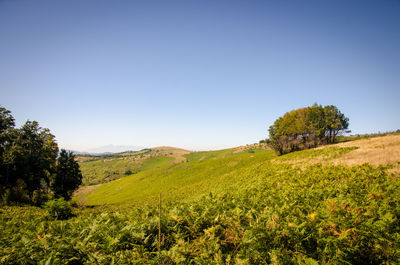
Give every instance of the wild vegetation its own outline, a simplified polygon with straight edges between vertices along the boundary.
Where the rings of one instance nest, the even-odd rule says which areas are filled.
[[[161,223],[161,254],[163,264],[339,264],[397,264],[400,260],[400,225],[400,182],[399,175],[388,173],[389,166],[362,165],[353,167],[312,164],[304,167],[286,163],[277,163],[276,159],[285,158],[272,155],[269,159],[260,159],[234,172],[238,176],[229,183],[229,177],[221,179],[213,178],[215,184],[222,183],[210,193],[194,188],[184,196],[174,193],[163,192],[163,203]],[[156,195],[151,201],[143,199],[120,205],[100,206],[90,209],[74,210],[76,216],[66,220],[53,220],[45,210],[34,208],[2,207],[0,217],[0,222],[4,229],[0,233],[1,263],[10,263],[87,264],[99,263],[134,264],[157,264],[158,211],[156,205]],[[230,159],[246,160],[255,154],[247,152],[237,155],[193,163],[197,165],[204,164],[204,175],[209,174],[207,162],[222,160],[221,167]],[[339,156],[335,148],[328,148],[322,156]],[[301,152],[300,157],[317,155]],[[297,160],[293,152],[291,159]],[[260,151],[259,156],[267,153]]]

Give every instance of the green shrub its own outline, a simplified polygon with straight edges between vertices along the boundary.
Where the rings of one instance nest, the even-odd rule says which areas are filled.
[[[41,206],[42,205],[46,202],[51,199],[52,195],[44,192],[40,190],[35,190],[32,195],[32,201],[33,205],[37,206]]]
[[[18,179],[17,181],[17,185],[16,186],[12,188],[12,200],[17,202],[26,203],[30,203],[29,192],[28,194],[27,186],[23,180],[22,179]]]
[[[4,189],[3,191],[2,189],[1,203],[5,205],[9,205],[11,200],[11,190],[9,189]]]
[[[5,188],[3,193],[1,196],[1,203],[5,205],[9,205],[15,203],[20,203],[27,204],[31,203],[31,202],[28,191],[27,191],[25,182],[21,179],[18,179],[15,186],[11,188],[6,189]]]
[[[132,174],[134,173],[130,170],[127,170],[123,173],[127,176]]]
[[[68,219],[73,216],[72,211],[72,209],[69,203],[62,198],[57,199],[51,200],[45,203],[45,207],[43,208],[47,209],[49,216],[55,219],[61,220],[65,220]]]

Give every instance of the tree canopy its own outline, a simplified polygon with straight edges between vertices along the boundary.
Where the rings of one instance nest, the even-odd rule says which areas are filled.
[[[78,164],[70,161],[75,157],[71,154],[67,154],[68,168],[61,170],[60,169],[63,160],[57,159],[59,151],[58,146],[55,140],[55,136],[51,134],[49,129],[40,127],[38,122],[29,120],[20,128],[15,128],[15,123],[10,111],[0,106],[0,193],[2,201],[32,202],[41,193],[48,194],[50,187],[53,192],[60,190],[58,185],[65,185],[59,179],[66,175],[70,178],[73,174],[78,180],[82,177],[80,173]],[[70,190],[63,189],[62,196],[69,194],[79,186],[79,184],[70,185],[66,185]],[[50,183],[58,183],[51,186]]]
[[[57,159],[56,168],[56,173],[53,178],[51,182],[51,188],[56,196],[65,198],[66,199],[70,199],[74,190],[76,190],[82,182],[82,175],[80,170],[79,165],[75,159],[74,154],[63,149],[62,148],[60,154]]]
[[[269,128],[269,143],[279,154],[283,154],[294,151],[314,147],[320,144],[334,143],[336,140],[336,136],[346,131],[349,125],[349,119],[335,106],[331,105],[323,106],[316,104],[312,105],[314,106],[297,109],[286,113],[281,117],[278,118]]]

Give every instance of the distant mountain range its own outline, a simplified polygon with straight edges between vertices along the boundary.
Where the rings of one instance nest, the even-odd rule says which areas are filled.
[[[94,148],[83,150],[69,150],[77,154],[103,154],[118,153],[128,151],[136,151],[141,150],[146,148],[144,147],[134,146],[114,145],[107,145],[105,146]]]

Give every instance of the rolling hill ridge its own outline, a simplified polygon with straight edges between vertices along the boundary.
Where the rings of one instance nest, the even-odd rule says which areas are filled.
[[[122,174],[127,167],[121,166],[119,179],[86,190],[79,195],[80,200],[88,205],[120,204],[128,203],[132,204],[148,202],[155,198],[161,192],[167,200],[188,200],[195,199],[208,192],[220,192],[231,189],[240,189],[256,181],[258,176],[274,168],[284,166],[305,168],[311,164],[354,166],[361,165],[367,163],[377,166],[384,166],[389,167],[391,172],[398,171],[400,163],[400,135],[388,135],[390,136],[379,137],[348,142],[311,149],[278,156],[265,145],[256,145],[213,151],[191,152],[179,149],[161,147],[153,149],[141,163],[140,171],[128,176]],[[121,164],[133,161],[131,156],[116,158],[104,161],[85,162],[81,164],[84,172],[91,164],[101,166],[103,170],[109,165],[115,169]]]

